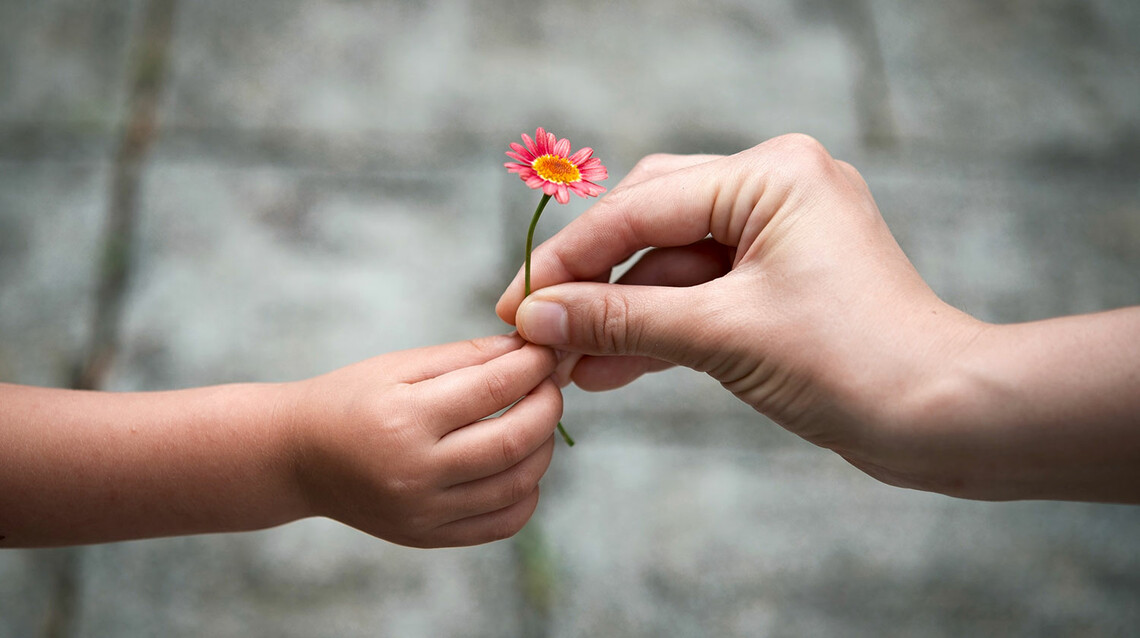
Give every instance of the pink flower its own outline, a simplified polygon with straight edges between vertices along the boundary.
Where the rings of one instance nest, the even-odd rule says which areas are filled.
[[[521,135],[525,145],[510,143],[511,150],[505,154],[516,161],[503,164],[509,172],[516,173],[532,189],[542,189],[545,195],[553,195],[559,203],[568,204],[570,190],[582,197],[594,197],[606,190],[594,182],[608,177],[607,170],[600,160],[592,157],[593,149],[586,147],[572,154],[569,139],[561,139],[539,127],[533,140],[526,134]]]

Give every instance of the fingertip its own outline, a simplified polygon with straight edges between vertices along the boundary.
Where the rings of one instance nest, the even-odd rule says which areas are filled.
[[[514,278],[501,295],[496,304],[496,314],[505,322],[510,325],[516,325],[516,321],[515,316],[519,305],[522,300],[521,288],[522,286],[521,280],[522,276],[521,270]]]
[[[528,398],[532,398],[549,404],[549,412],[541,420],[548,428],[552,435],[558,422],[562,417],[564,409],[564,399],[561,388],[552,378],[548,377],[541,382],[530,394]]]
[[[534,392],[549,393],[551,397],[558,405],[558,416],[561,416],[562,401],[563,399],[561,386],[551,377],[544,379],[536,388]]]
[[[528,298],[521,303],[518,309],[516,317],[520,333],[524,338],[533,343],[551,346],[566,345],[569,341],[569,320],[566,308],[560,303],[543,299]]]
[[[540,358],[542,368],[547,371],[552,375],[556,372],[560,360],[556,351],[549,347],[528,342],[523,339],[523,349],[533,353]]]
[[[564,388],[571,383],[573,371],[583,356],[582,354],[569,352],[561,350],[557,350],[558,360],[552,379],[560,388]]]
[[[535,485],[534,489],[520,500],[496,512],[484,515],[490,519],[486,539],[480,542],[492,542],[512,537],[523,529],[533,516],[539,503],[540,491],[539,485]]]
[[[500,334],[474,338],[467,341],[466,345],[481,353],[482,360],[474,361],[469,365],[480,365],[530,345],[516,330]]]
[[[509,291],[504,293],[496,303],[495,310],[497,316],[508,325],[515,326],[515,312],[516,307],[508,300]]]

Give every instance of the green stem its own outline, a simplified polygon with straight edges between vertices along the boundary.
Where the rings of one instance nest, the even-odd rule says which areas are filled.
[[[551,198],[551,195],[544,194],[540,201],[531,221],[527,234],[525,256],[524,297],[531,293],[531,257],[534,232],[538,221],[545,207]]]
[[[561,422],[560,420],[557,424],[558,431],[568,446],[572,447],[575,445],[575,441],[568,433]]]
[[[534,232],[538,221],[545,207],[551,198],[550,194],[544,194],[540,201],[532,218],[528,231],[526,242],[524,270],[524,297],[531,293],[531,257]],[[568,433],[560,420],[557,424],[557,429],[568,446],[572,446],[576,443]]]

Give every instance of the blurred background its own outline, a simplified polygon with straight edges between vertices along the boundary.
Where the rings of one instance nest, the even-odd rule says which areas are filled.
[[[988,321],[1014,322],[1140,303],[1140,4],[1130,0],[781,0],[481,2],[215,0],[0,0],[0,381],[131,391],[304,378],[383,352],[503,332],[492,305],[521,262],[525,228],[538,196],[502,168],[508,143],[539,125],[595,151],[611,170],[610,188],[647,152],[734,153],[783,132],[808,132],[863,172],[896,236],[923,275],[944,299]],[[258,533],[177,538],[64,549],[0,551],[0,637],[223,636],[796,636],[1129,635],[1140,626],[1140,508],[1055,502],[977,503],[886,487],[777,427],[695,372],[674,369],[602,396],[568,389],[564,420],[580,445],[558,449],[532,524],[514,539],[476,548],[424,551],[397,547],[326,520],[309,520]],[[547,237],[589,205],[578,199],[547,210],[538,233]]]

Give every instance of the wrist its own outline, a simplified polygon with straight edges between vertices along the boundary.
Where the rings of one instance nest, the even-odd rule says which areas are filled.
[[[986,500],[1049,499],[1137,502],[1135,486],[1140,478],[1140,443],[1135,434],[1135,420],[1140,404],[1135,388],[1140,348],[1133,339],[1140,321],[1140,311],[1126,310],[1002,326],[981,324],[954,352],[918,380],[889,432],[895,435],[878,467],[889,468],[887,482],[961,497]]]
[[[283,514],[290,521],[319,515],[309,495],[310,490],[306,488],[305,467],[314,419],[309,416],[308,384],[305,380],[283,383],[271,384],[266,388],[269,408],[264,412],[266,421],[264,426],[267,430],[276,450],[274,466],[281,492],[280,502]]]
[[[297,437],[295,430],[297,400],[290,383],[241,383],[202,389],[200,410],[217,438],[211,445],[218,463],[216,479],[222,492],[216,500],[219,505],[218,521],[230,520],[222,525],[237,531],[262,529],[288,523],[310,515],[297,486]],[[204,477],[203,487],[215,482]]]
[[[928,325],[923,347],[908,346],[910,365],[900,366],[901,374],[888,394],[878,397],[872,412],[873,416],[857,451],[847,456],[851,462],[873,476],[891,485],[972,499],[998,499],[991,475],[985,470],[993,464],[993,433],[988,427],[985,384],[979,376],[978,349],[1002,327],[984,323],[948,307],[948,320],[935,325]]]
[[[949,371],[942,400],[931,402],[927,426],[940,446],[932,450],[931,461],[950,482],[943,481],[941,492],[986,500],[1049,499],[1136,502],[1140,473],[1140,439],[1136,435],[1136,415],[1140,413],[1140,397],[1136,392],[1140,347],[1135,339],[1140,322],[1140,309],[1121,310],[985,328],[961,353]]]

